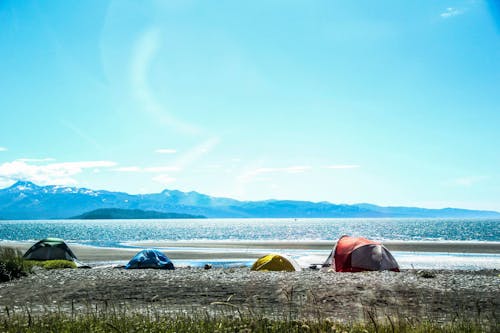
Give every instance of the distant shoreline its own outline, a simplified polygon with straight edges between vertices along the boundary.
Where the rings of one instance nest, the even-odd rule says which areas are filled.
[[[488,220],[499,220],[500,217],[483,217],[479,216],[475,217],[438,217],[406,216],[402,217],[396,216],[386,216],[382,217],[372,216],[333,216],[311,217],[289,217],[285,216],[281,217],[257,216],[245,217],[231,216],[215,217],[200,215],[190,215],[193,217],[163,218],[150,217],[142,218],[110,218],[106,217],[102,218],[79,218],[75,217],[33,218],[4,218],[0,217],[0,221],[58,221],[88,221],[111,220],[119,221],[120,220],[126,221],[135,220],[173,220],[177,219],[182,220],[257,220],[296,220],[294,221],[304,220],[382,220],[443,220],[442,219],[454,221],[463,220],[475,221]]]
[[[115,220],[152,219],[203,219],[207,216],[199,215],[186,214],[167,212],[163,212],[152,210],[129,209],[107,208],[100,208],[102,209],[97,209],[69,218],[73,220]]]

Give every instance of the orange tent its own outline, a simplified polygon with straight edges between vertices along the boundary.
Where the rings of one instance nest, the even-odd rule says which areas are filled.
[[[399,272],[399,267],[396,261],[392,255],[381,243],[373,241],[360,237],[351,237],[344,234],[338,241],[327,260],[323,265],[324,268],[331,268],[338,272],[351,272],[372,271],[389,270]]]

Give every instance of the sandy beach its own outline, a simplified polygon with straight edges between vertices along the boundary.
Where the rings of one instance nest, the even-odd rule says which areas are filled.
[[[149,247],[167,249],[166,252],[171,259],[210,259],[257,258],[262,255],[262,251],[266,249],[277,250],[331,250],[334,245],[334,241],[196,241],[186,242],[168,241],[125,242],[124,245],[133,246],[129,248],[125,247],[115,248],[89,246],[71,243],[67,243],[79,259],[85,262],[118,261],[128,260],[142,248]],[[397,241],[383,242],[390,251],[425,252],[461,253],[500,254],[500,242],[465,242]],[[33,242],[0,241],[0,246],[16,248],[23,252],[33,245]],[[231,251],[222,251],[227,248]]]

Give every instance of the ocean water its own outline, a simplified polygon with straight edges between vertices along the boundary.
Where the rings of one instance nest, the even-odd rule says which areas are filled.
[[[201,240],[335,240],[345,234],[365,237],[378,240],[449,241],[500,241],[500,219],[397,219],[216,219],[174,220],[58,220],[0,221],[0,240],[30,241],[48,237],[59,237],[71,242],[100,246],[125,246],[121,243],[151,240],[175,240],[180,241]]]

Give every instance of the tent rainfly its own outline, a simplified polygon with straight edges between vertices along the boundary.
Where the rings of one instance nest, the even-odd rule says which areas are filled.
[[[351,237],[344,234],[338,241],[323,266],[326,270],[330,268],[337,272],[350,272],[373,271],[389,270],[399,272],[399,267],[396,261],[392,255],[381,243],[373,241],[360,237]]]
[[[75,255],[63,240],[58,238],[46,238],[39,241],[29,248],[23,256],[24,259],[33,260],[67,260],[77,262],[77,258]]]
[[[260,258],[252,265],[251,270],[256,271],[290,271],[288,272],[297,271],[301,271],[301,268],[294,259],[283,255],[277,254],[269,254]]]
[[[173,264],[169,258],[164,254],[160,251],[156,249],[144,249],[135,255],[124,268],[129,269],[137,269],[148,268],[161,269],[174,270],[175,268]]]

